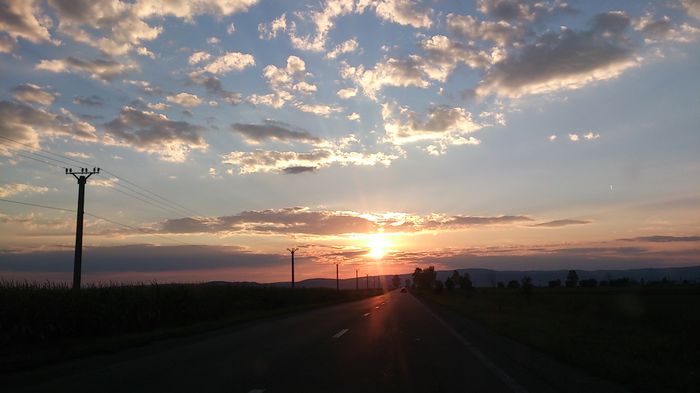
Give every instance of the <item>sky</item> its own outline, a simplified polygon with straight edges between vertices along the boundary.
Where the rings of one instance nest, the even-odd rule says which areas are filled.
[[[89,282],[179,281],[196,282],[213,280],[269,282],[290,280],[288,247],[296,247],[296,278],[333,277],[337,263],[341,275],[410,273],[417,267],[496,269],[500,270],[611,269],[700,265],[700,1],[483,1],[335,0],[310,2],[257,0],[45,0],[4,0],[0,1],[0,278],[7,280],[70,281],[72,273],[78,185],[66,169],[101,167],[86,185],[83,280]]]

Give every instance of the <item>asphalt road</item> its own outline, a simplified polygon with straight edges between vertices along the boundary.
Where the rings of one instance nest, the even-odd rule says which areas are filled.
[[[260,321],[226,331],[158,344],[78,361],[53,368],[40,379],[23,381],[27,385],[12,391],[131,392],[429,392],[532,392],[541,390],[523,387],[464,336],[458,333],[411,294],[395,291],[378,297],[315,310],[281,318]]]

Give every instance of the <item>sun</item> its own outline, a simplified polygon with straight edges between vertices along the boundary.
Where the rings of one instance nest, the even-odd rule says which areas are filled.
[[[376,260],[382,259],[388,252],[389,244],[383,233],[372,234],[367,245],[370,249],[366,256]]]

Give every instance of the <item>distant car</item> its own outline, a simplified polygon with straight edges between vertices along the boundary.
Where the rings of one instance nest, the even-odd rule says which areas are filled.
[[[407,288],[406,287],[402,287],[401,290],[402,293],[406,293],[407,292]]]

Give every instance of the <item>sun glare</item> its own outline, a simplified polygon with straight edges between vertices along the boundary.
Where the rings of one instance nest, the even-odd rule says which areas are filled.
[[[379,233],[371,236],[367,245],[370,249],[367,256],[376,260],[382,259],[387,253],[389,244],[385,237],[383,233]]]

